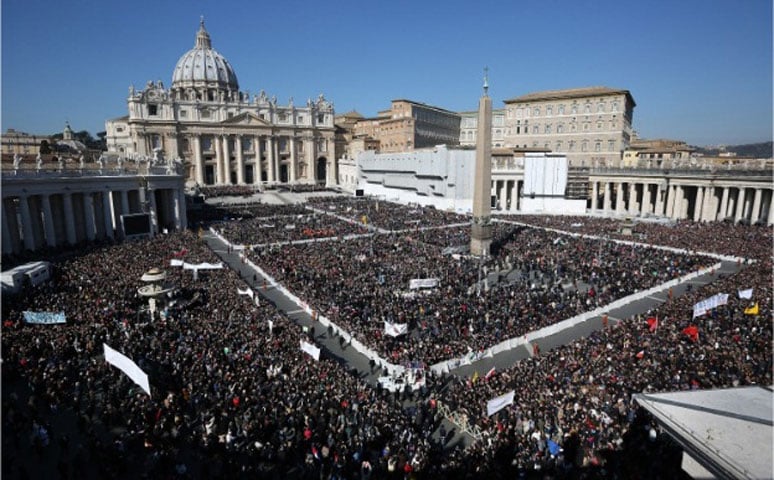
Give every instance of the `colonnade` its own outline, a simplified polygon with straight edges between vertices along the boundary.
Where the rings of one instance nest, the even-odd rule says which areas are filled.
[[[495,196],[500,210],[516,212],[521,209],[520,198],[523,192],[523,185],[524,183],[522,179],[493,179],[491,195]]]
[[[704,182],[669,182],[664,179],[645,180],[627,178],[629,179],[615,179],[591,180],[591,196],[590,209],[591,213],[612,213],[631,216],[659,216],[674,219],[688,219],[699,222],[731,220],[735,222],[745,221],[751,223],[762,221],[770,224],[774,224],[774,210],[772,203],[774,196],[774,188],[770,184],[752,183],[745,185],[725,183],[719,184]]]
[[[181,182],[179,188],[155,185],[142,186],[135,180],[132,187],[127,188],[126,181],[113,186],[103,180],[101,189],[93,189],[95,182],[80,189],[72,183],[58,185],[49,182],[34,189],[29,183],[23,188],[4,184],[2,202],[2,254],[8,254],[61,245],[73,245],[83,241],[106,240],[126,237],[120,217],[126,214],[149,213],[152,235],[165,229],[170,230],[181,229],[187,226],[185,197]]]

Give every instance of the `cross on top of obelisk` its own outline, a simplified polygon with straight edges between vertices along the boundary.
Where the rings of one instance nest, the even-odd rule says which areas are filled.
[[[484,79],[483,88],[484,96],[488,96],[488,67],[484,67]]]

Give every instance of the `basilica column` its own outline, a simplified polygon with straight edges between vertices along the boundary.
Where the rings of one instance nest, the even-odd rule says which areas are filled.
[[[103,219],[107,238],[114,239],[114,228],[112,208],[111,194],[111,190],[106,190],[102,192],[103,208]]]
[[[243,152],[242,139],[241,135],[236,135],[235,146],[236,150],[237,164],[237,185],[245,185],[244,173],[245,169]]]
[[[223,156],[223,184],[228,185],[232,185],[231,178],[231,173],[230,144],[230,139],[228,135],[226,135],[222,138]]]
[[[599,186],[597,181],[594,181],[592,185],[592,194],[591,209],[591,213],[595,213],[597,210],[597,203],[599,192]]]
[[[254,172],[254,184],[258,185],[262,185],[262,161],[261,144],[261,140],[259,136],[255,135],[253,138],[254,151],[255,153],[254,157],[255,161]]]
[[[305,139],[304,142],[304,156],[306,161],[307,167],[306,177],[309,183],[314,184],[316,183],[316,158],[315,145],[312,139]],[[327,182],[327,175],[329,173],[326,168],[326,184]]]
[[[89,241],[93,241],[96,237],[93,193],[84,191],[83,196],[84,218],[86,230],[86,236]]]
[[[723,187],[719,217],[717,220],[723,221],[726,218],[727,214],[729,195],[729,187]]]
[[[156,200],[155,189],[148,188],[146,196],[146,200],[148,204],[149,211],[151,223],[151,236],[153,237],[159,231],[158,224],[158,214]]]
[[[202,152],[201,147],[201,139],[200,135],[194,135],[193,138],[194,158],[195,174],[195,182],[200,185],[204,185],[204,164]]]
[[[755,190],[753,204],[751,214],[750,223],[753,224],[760,219],[761,213],[762,188],[756,188]]]
[[[739,223],[742,218],[744,218],[745,202],[745,188],[741,186],[738,190],[738,194],[737,199],[736,206],[735,223]]]
[[[290,156],[289,175],[289,182],[292,183],[296,182],[298,166],[298,161],[296,147],[296,140],[294,136],[290,136],[289,139]]]
[[[184,229],[183,217],[185,210],[185,200],[184,195],[182,189],[173,189],[172,192],[172,197],[174,213],[175,226],[176,230],[180,231]]]
[[[279,138],[275,139],[273,137],[272,149],[273,147],[273,166],[272,164],[274,175],[274,182],[280,182],[280,171],[279,164],[280,160],[279,147]]]
[[[270,183],[275,181],[275,170],[274,165],[275,153],[274,155],[275,150],[274,141],[272,135],[267,135],[266,138],[267,165],[267,182]]]
[[[65,224],[68,244],[75,245],[77,240],[75,229],[74,215],[72,199],[72,194],[68,192],[62,195],[63,201],[63,206],[65,218]]]
[[[28,200],[28,196],[24,195],[19,195],[19,202],[21,211],[23,239],[25,249],[35,251],[35,242],[32,224],[32,220]]]
[[[52,247],[57,245],[57,241],[55,231],[50,200],[50,195],[44,193],[41,197],[42,208],[44,217],[44,229],[47,245]]]

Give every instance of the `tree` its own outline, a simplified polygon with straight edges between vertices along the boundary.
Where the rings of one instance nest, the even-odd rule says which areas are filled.
[[[51,148],[48,141],[44,139],[45,140],[42,140],[40,144],[39,153],[42,155],[50,154],[51,152]]]

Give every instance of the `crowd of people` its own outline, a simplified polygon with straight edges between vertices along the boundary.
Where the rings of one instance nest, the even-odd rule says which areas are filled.
[[[307,209],[303,214],[287,215],[278,215],[248,218],[241,218],[237,221],[224,223],[215,227],[218,232],[233,243],[253,246],[257,247],[280,243],[327,238],[339,238],[351,235],[361,235],[370,232],[365,224],[361,223],[344,221],[330,215],[316,213]]]
[[[299,349],[300,341],[314,343],[314,330],[306,333],[269,302],[239,294],[250,280],[229,269],[193,272],[170,266],[171,258],[193,263],[221,261],[192,230],[135,242],[84,246],[54,259],[54,278],[42,285],[2,299],[3,476],[29,479],[51,462],[61,478],[187,478],[225,477],[359,479],[382,478],[673,478],[679,471],[679,451],[631,399],[634,393],[772,384],[771,228],[739,225],[682,223],[672,227],[639,223],[634,230],[647,243],[743,256],[755,261],[741,263],[739,272],[672,299],[647,315],[618,322],[585,338],[476,379],[428,376],[426,386],[411,399],[370,386],[325,353],[318,362]],[[488,272],[503,270],[512,274],[478,294],[479,264],[441,251],[466,239],[464,230],[440,228],[262,250],[249,255],[291,290],[396,363],[417,358],[429,363],[546,325],[707,265],[707,258],[558,235],[523,226],[497,225]],[[441,403],[462,414],[484,434],[469,448],[446,449],[437,437]],[[155,267],[165,270],[176,291],[176,303],[152,319],[138,290],[142,274]],[[126,355],[150,376],[150,396],[102,357],[102,342]],[[615,222],[601,222],[598,232],[587,218],[555,218],[541,225],[582,233],[615,235]],[[730,293],[728,304],[694,320],[691,315],[693,304],[718,292]],[[23,312],[65,312],[66,324],[42,325],[24,323]],[[382,318],[412,324],[411,336],[381,338]],[[438,278],[441,286],[429,295],[406,290],[411,278]],[[486,413],[487,400],[514,390],[514,403],[489,418]],[[406,210],[380,204],[380,215],[393,209],[398,218],[382,223],[398,231]],[[257,206],[253,219],[284,214],[281,206]],[[752,299],[737,298],[737,290],[753,289]],[[51,419],[73,417],[67,429]],[[518,219],[533,224],[547,221],[536,217]],[[697,326],[697,336],[684,333],[688,326]],[[232,221],[214,227],[232,229]]]
[[[299,244],[248,254],[258,265],[315,309],[393,363],[421,362],[429,365],[473,351],[477,352],[509,339],[591,310],[634,293],[679,277],[714,262],[710,258],[659,251],[656,255],[648,248],[557,235],[544,230],[517,226],[498,226],[496,253],[482,265],[474,258],[444,254],[435,241],[427,243],[415,240],[414,234],[380,234],[337,242]],[[407,324],[409,334],[397,337],[383,335],[385,321],[394,324]],[[410,290],[411,279],[439,279],[439,287],[427,290]],[[482,268],[486,277],[490,271],[501,272],[509,280],[490,285],[479,281]],[[422,231],[421,238],[446,237],[442,228]],[[460,238],[459,230],[451,238]]]
[[[260,190],[256,186],[248,185],[214,185],[212,186],[202,186],[198,188],[200,194],[201,194],[208,198],[232,196],[242,197],[251,196]]]

